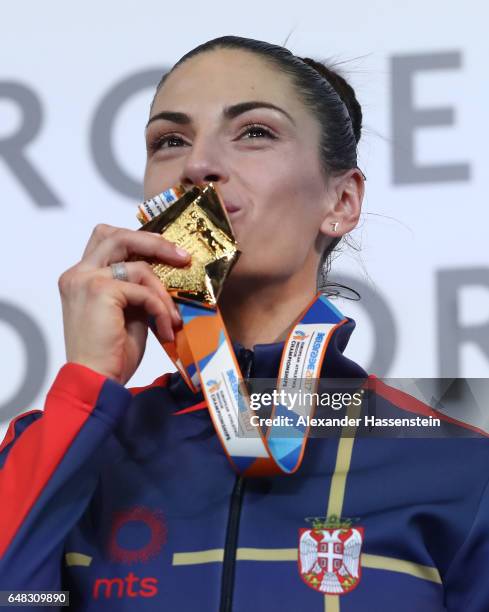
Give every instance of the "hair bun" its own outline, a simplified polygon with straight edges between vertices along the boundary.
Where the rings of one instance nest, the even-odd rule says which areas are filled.
[[[340,97],[347,109],[351,119],[356,143],[360,141],[362,126],[362,112],[361,107],[357,99],[354,91],[350,84],[337,72],[323,64],[310,58],[298,58],[315,70],[330,83]]]

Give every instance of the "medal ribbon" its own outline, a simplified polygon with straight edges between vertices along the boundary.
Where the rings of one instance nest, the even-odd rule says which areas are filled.
[[[264,434],[258,423],[258,413],[251,409],[249,396],[229,337],[218,308],[186,302],[175,301],[183,321],[183,328],[177,332],[174,343],[165,343],[164,347],[189,387],[195,392],[202,390],[217,434],[230,463],[237,472],[246,476],[265,476],[281,473],[293,473],[300,467],[308,437],[309,426],[300,423],[308,421],[307,417],[314,414],[315,402],[288,402],[274,404],[270,418],[285,417],[276,421],[287,425],[271,425]],[[326,351],[335,330],[347,321],[326,297],[319,293],[296,321],[284,345],[276,388],[281,398],[295,394],[316,393]]]

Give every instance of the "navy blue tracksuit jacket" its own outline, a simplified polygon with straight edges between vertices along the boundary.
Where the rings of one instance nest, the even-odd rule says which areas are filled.
[[[483,436],[466,437],[462,424],[443,422],[449,437],[432,439],[348,437],[310,438],[302,466],[296,474],[247,480],[233,473],[215,433],[201,394],[193,395],[177,373],[163,375],[147,387],[130,390],[81,365],[67,363],[61,369],[48,394],[44,410],[28,411],[13,421],[0,448],[0,589],[70,590],[71,610],[246,612],[325,612],[442,612],[489,612],[489,441]],[[312,527],[305,519],[333,514],[352,518],[363,530],[360,581],[355,589],[343,595],[325,595],[302,581],[298,567],[299,530]],[[244,375],[267,378],[277,375],[283,343],[255,346],[253,351],[234,345]],[[351,321],[338,329],[329,345],[322,377],[366,377],[365,371],[341,354],[355,324]],[[400,417],[426,413],[427,408],[404,394],[382,385],[370,393],[381,416]]]

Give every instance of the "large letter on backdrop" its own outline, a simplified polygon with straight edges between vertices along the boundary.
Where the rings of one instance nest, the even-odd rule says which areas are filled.
[[[48,354],[46,341],[40,328],[34,319],[26,312],[17,306],[0,300],[0,323],[5,324],[14,330],[23,344],[25,357],[24,377],[16,393],[4,404],[0,406],[0,421],[8,421],[23,410],[32,408],[31,403],[38,394],[44,382],[48,367]],[[8,355],[3,354],[2,359],[9,359]]]
[[[123,105],[132,96],[147,88],[155,88],[165,71],[163,68],[143,71],[126,78],[111,88],[103,98],[94,116],[91,132],[91,149],[96,166],[101,175],[113,189],[129,198],[138,200],[142,198],[142,184],[130,176],[120,165],[113,150],[113,142],[112,133],[117,115]]]
[[[460,320],[459,295],[462,288],[467,287],[483,287],[489,291],[489,268],[471,268],[467,269],[438,270],[437,279],[438,310],[437,315],[438,331],[439,377],[462,377],[460,347],[465,343],[471,343],[479,347],[489,361],[489,315],[486,322],[480,324],[463,326]]]
[[[454,125],[454,109],[449,107],[416,109],[414,102],[414,79],[417,73],[425,71],[459,69],[461,65],[461,52],[445,52],[445,53],[393,56],[391,62],[392,96],[391,94],[393,149],[393,184],[408,184],[459,181],[468,181],[470,176],[470,166],[464,163],[422,165],[416,164],[415,136],[417,129],[423,127],[450,126]]]
[[[61,207],[62,203],[45,180],[27,158],[24,150],[35,138],[39,133],[42,123],[42,110],[40,101],[34,92],[29,88],[21,83],[3,80],[0,84],[0,98],[9,100],[18,106],[22,119],[19,130],[10,135],[0,139],[0,157],[4,159],[9,168],[39,207]]]

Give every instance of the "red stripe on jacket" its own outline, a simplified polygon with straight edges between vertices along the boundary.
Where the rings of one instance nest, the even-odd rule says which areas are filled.
[[[134,396],[148,389],[155,387],[167,387],[170,381],[171,373],[165,373],[159,377],[154,380],[151,384],[145,386],[137,387],[133,387],[128,389],[131,393]]]
[[[428,417],[430,416],[470,430],[485,437],[489,437],[489,433],[479,428],[444,414],[433,409],[423,402],[412,396],[383,382],[374,375],[370,375],[366,384],[365,388],[372,390],[377,394],[390,402],[400,409],[413,413]]]
[[[62,367],[46,399],[46,404],[43,416],[28,427],[21,435],[10,451],[0,472],[0,499],[5,501],[0,506],[0,557],[4,554],[27,516],[60,463],[78,433],[91,414],[106,378],[100,374],[78,364],[69,363]]]

